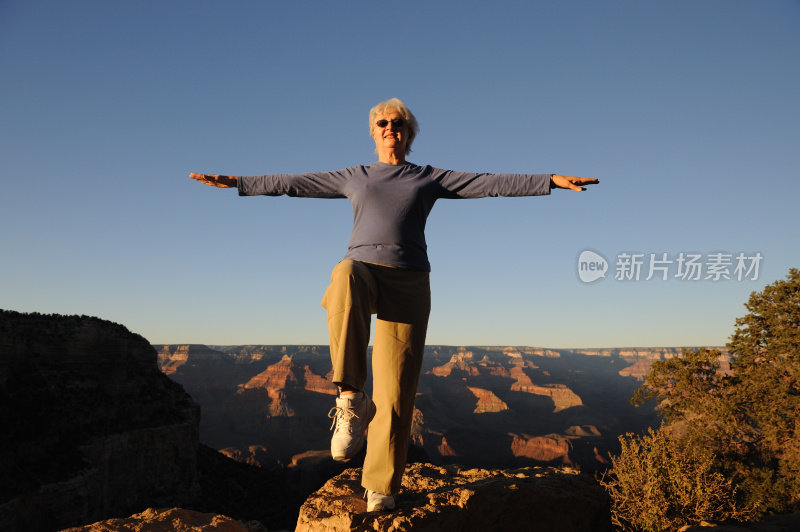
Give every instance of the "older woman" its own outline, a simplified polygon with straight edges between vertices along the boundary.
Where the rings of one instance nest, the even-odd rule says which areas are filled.
[[[406,162],[418,129],[416,118],[401,101],[395,98],[374,106],[369,113],[369,131],[375,142],[378,162],[336,171],[240,177],[192,173],[189,177],[215,187],[237,187],[240,195],[294,196],[350,199],[355,217],[347,253],[334,268],[322,302],[327,311],[334,382],[340,387],[340,395],[328,416],[335,419],[330,451],[335,460],[348,461],[363,448],[367,426],[369,433],[362,477],[368,511],[394,509],[394,494],[399,491],[406,461],[416,389],[421,367],[430,306],[429,270],[424,231],[426,219],[437,199],[548,195],[553,187],[582,191],[582,185],[599,183],[596,179],[550,174],[497,174],[454,172]],[[373,376],[373,398],[363,392],[367,374],[367,359],[371,314],[377,314],[372,360]]]

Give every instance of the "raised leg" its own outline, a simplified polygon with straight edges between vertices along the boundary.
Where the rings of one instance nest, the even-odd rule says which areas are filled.
[[[327,311],[330,340],[330,352],[333,369],[333,382],[340,386],[350,387],[359,390],[363,390],[367,375],[367,362],[366,357],[369,340],[371,314],[376,312],[377,288],[375,280],[365,264],[357,261],[343,260],[334,267],[331,276],[331,282],[324,295],[322,305]]]

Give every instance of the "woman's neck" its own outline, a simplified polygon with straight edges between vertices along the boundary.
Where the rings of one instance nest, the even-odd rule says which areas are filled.
[[[401,165],[406,164],[405,155],[404,153],[393,150],[388,150],[386,151],[381,151],[379,154],[379,161],[386,164],[393,165]]]

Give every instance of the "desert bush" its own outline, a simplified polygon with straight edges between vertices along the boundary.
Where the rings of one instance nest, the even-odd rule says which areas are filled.
[[[650,429],[646,435],[637,436],[630,433],[620,437],[621,453],[612,459],[612,468],[600,481],[612,498],[612,521],[625,530],[659,531],[674,530],[685,524],[697,524],[704,521],[742,520],[754,515],[751,509],[742,504],[733,481],[718,470],[716,456],[711,449],[689,444],[681,437],[672,435],[663,427],[657,430]]]

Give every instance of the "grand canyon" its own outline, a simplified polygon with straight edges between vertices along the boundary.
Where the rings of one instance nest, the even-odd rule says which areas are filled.
[[[617,447],[617,436],[626,432],[638,432],[658,421],[651,407],[634,408],[628,401],[653,361],[680,355],[680,348],[568,349],[510,346],[427,346],[417,395],[412,436],[413,454],[441,464],[456,463],[475,466],[574,465],[587,472],[604,468]],[[155,345],[161,370],[184,388],[201,406],[200,440],[235,459],[264,467],[297,467],[308,461],[317,467],[327,459],[331,423],[326,416],[338,391],[329,379],[330,365],[328,346],[245,346]]]
[[[363,454],[344,465],[329,459],[330,420],[326,416],[338,391],[329,381],[330,361],[325,346],[262,346],[153,345],[119,325],[93,317],[26,314],[0,310],[0,416],[4,429],[0,444],[0,530],[137,530],[157,522],[221,522],[231,515],[230,530],[311,530],[395,529],[400,530],[450,530],[456,522],[465,530],[482,530],[500,518],[508,530],[591,530],[609,530],[608,498],[589,473],[605,469],[622,432],[637,432],[659,421],[651,407],[633,408],[628,401],[652,362],[679,355],[679,348],[596,349],[588,350],[502,346],[428,346],[418,390],[409,464],[395,513],[367,515],[357,486]]]

